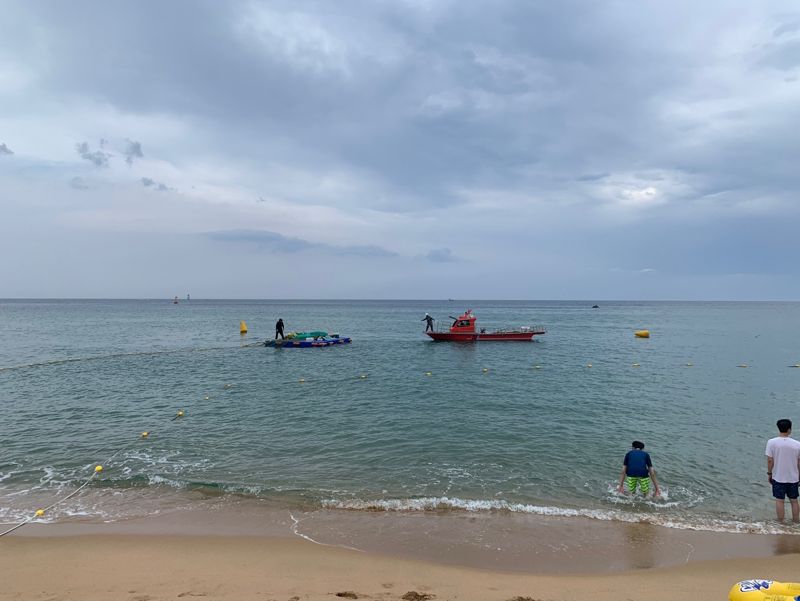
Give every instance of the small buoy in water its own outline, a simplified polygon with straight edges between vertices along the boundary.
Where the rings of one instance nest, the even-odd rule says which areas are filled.
[[[184,412],[183,410],[179,410],[176,415],[176,417],[182,417],[184,416]]]
[[[593,367],[591,363],[590,363],[586,365],[587,368],[591,368]]]
[[[39,509],[35,511],[35,516],[40,517],[44,515],[45,511],[44,509]]]
[[[489,368],[484,368],[481,370],[485,373],[489,372]]]
[[[800,363],[795,364],[788,367],[796,368],[800,368]]]
[[[740,364],[736,367],[742,368],[746,368],[749,366],[746,364]]]
[[[635,368],[641,367],[640,366],[640,364],[636,363],[635,363],[631,366]]]
[[[649,338],[650,334],[649,330],[639,330],[634,332],[634,335],[639,338]]]
[[[429,371],[424,373],[426,374],[424,375],[428,376],[432,376],[432,372]]]
[[[94,469],[95,473],[98,473],[103,471],[103,469],[102,465],[97,465]]]
[[[246,334],[248,331],[247,325],[246,324],[244,320],[240,321],[240,334]]]
[[[141,438],[147,438],[149,436],[149,432],[145,431],[141,433]]]
[[[690,362],[689,362],[687,363],[686,364],[687,367],[691,367],[694,365]]]
[[[229,383],[228,383],[224,385],[224,388],[229,389],[227,388],[231,388],[232,385]]]
[[[305,383],[305,379],[304,378],[300,378],[299,381],[299,383]]]
[[[205,396],[204,394],[204,400],[210,400],[210,396],[206,394]]]
[[[367,375],[365,374],[361,374],[360,377],[360,379],[366,379],[367,377]]]

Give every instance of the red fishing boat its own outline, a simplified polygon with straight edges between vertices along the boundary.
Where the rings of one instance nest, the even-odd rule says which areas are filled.
[[[448,331],[429,331],[425,333],[436,341],[472,342],[477,341],[532,341],[534,336],[546,334],[542,327],[532,326],[522,327],[518,329],[489,331],[484,328],[476,329],[476,318],[470,309],[469,309],[457,318],[450,316],[454,320]]]

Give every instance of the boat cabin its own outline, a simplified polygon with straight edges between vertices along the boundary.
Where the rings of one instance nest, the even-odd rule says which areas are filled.
[[[454,321],[450,328],[450,333],[474,333],[475,329],[476,317],[471,313],[471,309],[468,309]]]

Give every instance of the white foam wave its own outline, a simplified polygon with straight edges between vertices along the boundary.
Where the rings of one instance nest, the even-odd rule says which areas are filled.
[[[605,521],[615,521],[631,523],[646,523],[675,529],[735,533],[779,534],[800,534],[796,529],[790,529],[778,524],[773,524],[761,521],[748,522],[699,516],[695,517],[670,515],[611,509],[568,508],[517,503],[501,500],[475,500],[446,497],[427,497],[421,498],[364,500],[357,499],[349,500],[325,499],[322,504],[324,508],[354,511],[419,512],[437,511],[502,512],[544,516],[584,518]]]

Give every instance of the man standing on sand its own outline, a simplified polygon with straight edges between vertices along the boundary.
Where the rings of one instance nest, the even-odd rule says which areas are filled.
[[[792,430],[792,422],[788,419],[779,419],[776,424],[780,435],[770,439],[766,444],[767,467],[767,473],[772,489],[773,497],[775,498],[777,519],[782,521],[785,516],[785,498],[789,498],[792,511],[792,522],[800,522],[800,506],[798,502],[798,483],[800,479],[800,442],[790,437]]]
[[[625,454],[622,471],[618,489],[619,493],[623,493],[627,484],[628,493],[635,493],[638,488],[645,497],[649,494],[651,479],[654,486],[654,496],[658,496],[660,492],[655,473],[649,453],[643,451],[645,444],[635,439],[632,443],[632,449]]]

